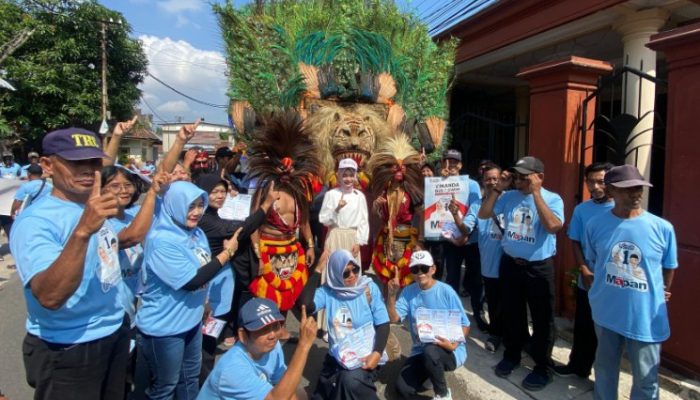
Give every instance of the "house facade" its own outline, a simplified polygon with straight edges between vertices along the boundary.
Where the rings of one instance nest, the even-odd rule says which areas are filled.
[[[507,167],[523,155],[534,155],[546,163],[545,186],[563,196],[568,220],[576,204],[588,198],[583,183],[583,167],[594,161],[635,164],[654,185],[645,201],[647,209],[673,222],[678,239],[680,268],[677,272],[669,308],[672,336],[663,346],[663,364],[690,376],[700,377],[700,346],[694,345],[694,335],[700,328],[700,319],[691,317],[695,305],[693,284],[700,281],[700,220],[692,208],[699,193],[700,170],[691,166],[700,154],[697,129],[690,120],[700,111],[700,5],[695,1],[615,0],[501,0],[443,32],[436,39],[452,36],[461,39],[456,56],[456,76],[450,100],[450,128],[453,138],[452,147],[462,150],[468,173],[474,173],[479,162],[486,157]],[[571,287],[573,254],[565,233],[558,234],[558,252],[556,258],[557,307],[561,314],[572,317],[575,306]]]

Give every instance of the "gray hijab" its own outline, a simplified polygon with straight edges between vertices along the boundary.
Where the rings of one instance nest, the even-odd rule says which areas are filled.
[[[360,271],[356,285],[352,287],[346,287],[344,283],[343,272],[349,263],[358,266],[360,265],[354,258],[349,251],[342,249],[334,251],[329,258],[327,269],[327,280],[326,285],[331,289],[336,296],[342,299],[347,300],[353,299],[359,295],[363,294],[371,281],[370,277],[363,276],[361,270]]]

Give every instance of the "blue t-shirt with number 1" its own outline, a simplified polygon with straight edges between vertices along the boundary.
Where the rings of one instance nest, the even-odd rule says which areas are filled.
[[[478,214],[482,201],[480,200],[471,205],[464,222],[468,229],[472,231],[471,237],[478,237],[478,243],[480,255],[481,267],[481,275],[488,278],[499,278],[500,263],[503,252],[501,244],[503,233],[501,229],[495,222],[493,218],[479,219]],[[497,216],[500,226],[503,226],[503,214]],[[473,232],[476,227],[477,233]]]
[[[667,310],[664,295],[663,269],[673,269],[678,267],[675,232],[669,222],[646,211],[634,218],[621,219],[609,211],[596,216],[586,225],[584,241],[585,257],[594,268],[594,281],[589,293],[589,297],[593,319],[597,324],[634,340],[653,343],[666,340],[670,335]]]

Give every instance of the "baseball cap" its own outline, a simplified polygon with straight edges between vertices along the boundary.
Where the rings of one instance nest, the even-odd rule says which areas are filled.
[[[40,157],[38,153],[33,151],[28,153],[28,158],[30,158],[34,157],[38,158]]]
[[[640,186],[654,187],[651,183],[647,182],[635,166],[624,164],[626,165],[617,166],[612,168],[605,174],[604,181],[606,185],[611,185],[615,187],[624,188]]]
[[[531,156],[527,156],[518,160],[512,169],[522,174],[543,173],[544,171],[544,165],[542,161],[537,158]]]
[[[240,310],[239,319],[239,324],[247,330],[250,331],[257,331],[275,322],[284,321],[284,318],[275,303],[268,299],[255,297],[245,303]]]
[[[449,149],[443,153],[443,159],[448,160],[446,159],[451,159],[456,160],[460,162],[462,161],[462,155],[460,151],[453,149]]]
[[[222,147],[218,149],[217,149],[215,153],[215,157],[217,158],[226,157],[231,157],[235,154],[227,147]]]
[[[421,251],[416,251],[412,254],[409,265],[409,268],[415,265],[422,265],[433,266],[434,262],[430,252],[423,250],[419,250]]]
[[[93,132],[80,128],[69,128],[50,132],[44,138],[42,143],[44,155],[56,155],[64,159],[72,161],[101,158],[108,158],[106,154],[101,150],[101,142],[98,136]]]
[[[358,169],[358,165],[353,159],[347,158],[340,160],[338,167],[338,170],[341,170],[349,168],[354,170],[357,171]]]

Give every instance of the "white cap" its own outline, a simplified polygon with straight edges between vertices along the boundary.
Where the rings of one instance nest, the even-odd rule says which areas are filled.
[[[416,251],[412,254],[409,265],[409,268],[415,265],[422,265],[433,266],[434,262],[430,252],[423,250],[419,250],[421,251]]]
[[[351,158],[341,159],[338,165],[338,170],[348,169],[348,168],[352,169],[356,171],[358,170],[358,166],[356,162],[352,159]]]

